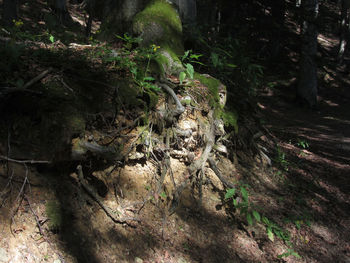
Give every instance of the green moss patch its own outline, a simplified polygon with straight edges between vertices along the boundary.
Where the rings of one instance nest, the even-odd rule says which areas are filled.
[[[209,94],[208,96],[209,104],[213,109],[221,108],[220,102],[219,91],[219,87],[221,84],[222,83],[218,80],[212,77],[203,75],[198,73],[194,73],[194,78],[198,80],[204,85],[208,88]]]
[[[236,134],[237,132],[238,134],[238,114],[234,111],[230,111],[226,110],[221,112],[221,117],[224,122],[224,124],[226,127],[233,128]]]

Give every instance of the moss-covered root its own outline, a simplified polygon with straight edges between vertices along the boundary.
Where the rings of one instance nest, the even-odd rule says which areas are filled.
[[[182,30],[182,25],[181,20],[174,6],[163,0],[154,0],[149,3],[144,10],[143,10],[136,15],[133,20],[133,33],[139,36],[143,39],[141,45],[146,46],[153,44],[155,44],[161,47],[160,54],[156,60],[156,61],[159,66],[160,73],[172,74],[177,75],[183,70],[182,64],[178,57],[184,53]]]
[[[222,84],[219,80],[208,75],[203,74],[195,73],[194,78],[200,81],[204,85],[208,88],[208,100],[209,104],[214,111],[215,119],[221,119],[226,127],[232,127],[237,134],[238,132],[238,122],[237,124],[238,117],[237,113],[234,109],[230,108],[230,109],[225,108],[227,96],[226,86]]]

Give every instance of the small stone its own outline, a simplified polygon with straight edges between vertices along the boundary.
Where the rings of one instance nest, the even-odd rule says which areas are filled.
[[[0,262],[2,263],[4,262],[8,262],[9,260],[9,258],[5,249],[0,247]]]
[[[61,260],[60,259],[56,259],[56,261],[55,259],[53,263],[61,263]]]
[[[135,257],[135,261],[134,259],[135,263],[143,263],[143,260],[141,258],[137,257]]]

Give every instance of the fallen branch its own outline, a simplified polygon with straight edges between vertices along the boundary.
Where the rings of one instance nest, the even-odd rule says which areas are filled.
[[[52,71],[52,68],[50,68],[46,70],[34,78],[32,79],[23,86],[22,88],[25,89],[29,87],[35,83],[36,82],[43,78],[45,76],[51,71]]]
[[[24,165],[26,169],[25,177],[20,190],[15,201],[16,203],[19,199],[19,203],[18,206],[14,209],[12,210],[11,214],[11,219],[10,230],[12,235],[14,236],[14,234],[12,228],[12,223],[14,222],[14,218],[18,211],[24,198],[25,192],[25,186],[29,183],[28,176],[28,169],[25,163]],[[22,195],[22,199],[21,197]]]
[[[38,160],[18,160],[14,159],[1,155],[0,154],[0,159],[5,160],[11,162],[19,163],[24,164],[47,164],[51,163],[50,161]]]
[[[43,237],[46,242],[50,243],[48,239],[46,237],[44,233],[40,223],[39,220],[38,216],[36,214],[33,209],[31,205],[31,203],[28,196],[25,194],[24,193],[24,198],[27,202],[29,206],[29,208],[32,213],[33,214],[37,225],[40,233],[42,237]]]

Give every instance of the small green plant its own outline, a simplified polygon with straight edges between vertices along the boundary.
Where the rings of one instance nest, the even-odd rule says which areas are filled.
[[[140,38],[134,38],[128,35],[127,33],[122,36],[117,35],[117,37],[125,42],[124,46],[121,53],[111,56],[107,56],[108,61],[113,62],[117,61],[119,65],[123,68],[127,68],[131,74],[136,84],[141,87],[144,91],[148,91],[159,92],[161,89],[152,83],[156,80],[154,78],[148,75],[151,61],[158,56],[157,50],[161,47],[154,44],[147,48],[135,47],[137,48],[132,49],[135,44],[139,44],[142,39]],[[147,64],[144,70],[140,70],[140,64]],[[104,51],[110,55],[111,55],[111,51],[109,50]]]
[[[306,211],[305,210],[301,216],[292,216],[288,217],[283,221],[286,223],[293,223],[299,231],[303,225],[305,225],[309,227],[311,226],[312,216]]]
[[[263,224],[266,226],[266,230],[268,237],[271,241],[274,241],[274,237],[275,235],[285,242],[290,243],[290,233],[275,223],[271,220],[264,216],[263,215],[262,220]]]
[[[122,36],[118,35],[115,36],[118,38],[124,41],[125,42],[124,44],[124,48],[128,50],[131,50],[133,46],[133,45],[137,44],[137,45],[143,40],[139,37],[135,37],[137,38],[131,36],[126,33]]]
[[[283,152],[279,146],[277,146],[276,152],[277,150],[277,155],[275,159],[275,161],[283,170],[287,172],[289,169],[289,165],[290,165],[288,161],[286,160],[286,156],[284,152]]]
[[[49,40],[52,44],[53,43],[55,42],[55,38],[54,37],[52,34],[49,34]]]
[[[164,199],[168,198],[167,197],[166,193],[164,191],[160,193],[160,196]]]
[[[192,50],[187,50],[181,58],[181,61],[184,63],[193,63],[198,64],[203,66],[206,64],[203,64],[203,63],[199,61],[199,58],[203,56],[202,54],[196,54],[192,53]]]
[[[307,141],[303,140],[302,140],[298,138],[298,140],[296,144],[298,147],[305,149],[309,148],[309,143]]]
[[[207,38],[203,38],[197,43],[201,50],[210,50],[210,52],[205,55],[204,64],[208,67],[207,72],[216,78],[221,80],[225,85],[235,87],[249,96],[253,96],[256,95],[256,91],[263,83],[263,67],[255,62],[256,55],[252,53],[249,53],[248,43],[244,40],[235,39],[231,37],[221,38],[222,39],[215,38],[215,40],[210,36]]]
[[[116,36],[120,39],[123,40],[124,44],[122,48],[116,50],[107,45],[97,47],[98,51],[90,54],[88,54],[94,58],[99,59],[109,67],[119,71],[121,74],[125,74],[126,78],[132,79],[136,85],[134,89],[127,94],[133,93],[133,98],[138,101],[139,105],[149,109],[155,106],[158,100],[158,94],[156,94],[162,90],[155,84],[155,79],[151,75],[150,69],[151,61],[155,59],[159,55],[157,51],[161,47],[154,44],[147,47],[143,47],[137,46],[142,39],[130,37],[127,33],[122,36]],[[144,100],[139,98],[144,98],[148,98],[146,105]]]
[[[233,199],[233,204],[236,209],[239,209],[240,213],[245,215],[246,216],[247,224],[252,225],[254,221],[254,219],[258,222],[262,221],[261,220],[261,216],[259,212],[255,210],[253,205],[249,202],[249,195],[247,189],[247,185],[241,185],[239,189],[240,194],[242,198],[241,202],[237,202],[237,198],[234,198],[236,193],[236,188],[232,188],[228,190],[227,191],[225,195],[225,200],[229,199]]]
[[[301,257],[292,249],[291,237],[290,233],[271,220],[266,217],[261,215],[258,211],[254,209],[254,205],[249,202],[249,194],[247,190],[248,186],[241,184],[239,187],[239,191],[235,188],[227,189],[225,196],[225,200],[233,199],[233,206],[240,211],[240,214],[245,214],[248,225],[252,225],[255,221],[262,224],[266,227],[266,233],[268,237],[272,242],[275,240],[275,235],[279,238],[289,247],[287,252],[280,255],[279,258],[291,256]],[[243,201],[238,202],[236,197],[238,191],[240,195]]]
[[[298,253],[293,250],[295,249],[289,248],[288,248],[287,252],[284,253],[277,256],[279,258],[287,257],[290,256],[294,256],[299,259],[301,259],[301,257]]]
[[[191,54],[192,51],[188,49],[182,57],[181,60],[185,68],[185,71],[180,72],[179,77],[180,84],[181,86],[186,77],[193,79],[194,77],[194,68],[192,64],[190,63],[196,63],[201,65],[205,65],[199,61],[199,58],[203,55],[199,54]]]
[[[183,248],[185,251],[189,251],[190,250],[190,246],[188,242],[186,242],[182,244]]]

